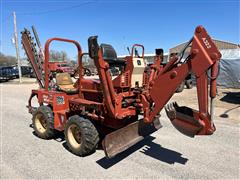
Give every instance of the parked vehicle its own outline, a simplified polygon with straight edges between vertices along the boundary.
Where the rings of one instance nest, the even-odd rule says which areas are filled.
[[[74,73],[74,68],[70,66],[70,65],[65,62],[49,62],[49,68],[51,72],[56,73],[70,73],[68,74],[73,75]]]
[[[14,66],[4,66],[0,68],[0,74],[1,78],[0,79],[2,80],[6,80],[4,81],[8,80],[11,80],[17,78],[18,78],[18,71],[16,67]]]
[[[33,77],[33,72],[32,67],[28,66],[21,66],[21,70],[22,76],[29,77]]]
[[[0,81],[7,81],[11,79],[10,76],[9,69],[5,67],[0,67]]]
[[[14,79],[19,77],[19,73],[18,68],[17,66],[13,66],[12,69],[12,74]]]

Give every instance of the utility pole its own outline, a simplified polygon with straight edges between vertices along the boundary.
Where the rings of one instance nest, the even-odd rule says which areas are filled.
[[[16,20],[16,14],[17,13],[13,12],[14,26],[14,39],[15,41],[16,55],[18,65],[19,77],[19,82],[22,83],[22,75],[21,71],[20,58],[19,52],[18,41],[17,27]]]

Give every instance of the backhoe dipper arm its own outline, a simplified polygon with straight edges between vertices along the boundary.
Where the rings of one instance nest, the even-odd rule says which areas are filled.
[[[196,77],[196,81],[199,111],[193,110],[187,107],[180,107],[175,103],[168,105],[166,109],[167,114],[174,126],[181,132],[186,135],[191,136],[202,134],[211,134],[215,131],[215,127],[209,114],[208,109],[208,81],[207,72],[211,67],[212,75],[210,86],[211,91],[210,95],[213,99],[216,95],[216,77],[218,69],[218,65],[217,64],[220,59],[221,55],[217,48],[210,37],[207,32],[202,26],[198,26],[195,31],[192,41],[192,45],[189,57],[184,62],[180,64],[179,59],[174,56],[166,67],[159,73],[157,77],[150,82],[149,89],[142,96],[142,101],[144,113],[144,121],[148,123],[152,122],[154,118],[162,109],[169,100],[174,94],[176,89],[191,71]],[[211,114],[212,112],[212,106],[211,108]]]

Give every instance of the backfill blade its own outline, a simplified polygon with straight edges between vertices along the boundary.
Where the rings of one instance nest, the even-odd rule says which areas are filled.
[[[102,145],[105,152],[106,157],[111,158],[120,153],[124,151],[135,144],[144,139],[144,137],[148,136],[162,127],[159,120],[158,116],[151,124],[147,124],[143,122],[143,119],[140,120],[130,124],[127,126],[117,130],[105,136],[104,140],[102,141]]]

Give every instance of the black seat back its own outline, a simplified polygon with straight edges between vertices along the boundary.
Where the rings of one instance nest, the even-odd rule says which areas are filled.
[[[100,47],[102,51],[103,55],[103,59],[111,65],[115,64],[116,65],[124,64],[126,62],[123,60],[119,60],[117,57],[116,51],[115,50],[111,45],[107,44],[101,44]]]

